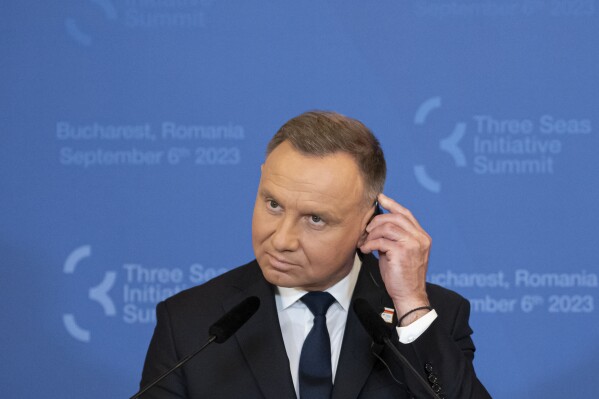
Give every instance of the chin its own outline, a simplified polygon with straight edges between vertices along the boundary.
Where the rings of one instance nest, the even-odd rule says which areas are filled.
[[[263,274],[265,278],[269,283],[277,286],[284,287],[292,288],[298,286],[298,282],[291,278],[287,274],[271,269],[261,268]]]

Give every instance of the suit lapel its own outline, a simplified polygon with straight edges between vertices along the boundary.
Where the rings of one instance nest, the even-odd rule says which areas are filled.
[[[279,324],[272,286],[264,278],[255,260],[249,267],[245,276],[237,285],[239,292],[223,302],[224,311],[228,311],[248,296],[258,296],[261,304],[257,312],[234,336],[261,390],[266,398],[292,398],[296,397],[285,348]],[[335,380],[343,382],[334,385],[332,399],[357,398],[377,361],[373,353],[381,354],[383,347],[378,345],[372,346],[372,340],[361,324],[354,311],[350,307],[348,314]],[[394,307],[386,292],[378,268],[378,261],[373,255],[366,255],[352,297],[352,303],[357,298],[365,298],[377,312],[382,312],[383,307]],[[414,353],[405,353],[410,358],[414,358]]]
[[[227,311],[249,296],[257,296],[260,300],[260,307],[254,316],[236,333],[235,337],[248,364],[261,390],[266,398],[295,398],[295,392],[280,327],[272,287],[264,278],[258,264],[254,261],[250,266],[244,280],[239,282],[239,294],[230,298],[223,302],[223,307]]]
[[[352,308],[349,308],[342,347],[337,369],[335,380],[343,383],[333,385],[333,399],[339,399],[354,398],[358,396],[371,372],[373,367],[377,360],[372,352],[381,353],[383,346],[373,345],[372,339],[363,327]],[[392,303],[386,293],[376,265],[377,259],[371,256],[365,256],[352,298],[351,307],[355,298],[362,298],[368,301],[375,310],[382,312],[384,306],[392,307]]]

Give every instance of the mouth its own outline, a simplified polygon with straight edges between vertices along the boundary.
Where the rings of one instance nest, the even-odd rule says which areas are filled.
[[[297,265],[293,263],[288,261],[283,258],[278,257],[272,254],[267,252],[266,254],[268,255],[270,264],[273,268],[281,271],[285,271],[290,269],[296,266]]]

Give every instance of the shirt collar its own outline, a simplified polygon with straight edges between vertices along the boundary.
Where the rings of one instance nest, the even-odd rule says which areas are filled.
[[[349,309],[352,295],[355,287],[362,263],[356,253],[352,267],[352,268],[348,275],[346,276],[334,285],[325,290],[325,292],[329,292],[342,307],[346,311]],[[282,287],[276,286],[275,295],[277,310],[280,311],[284,310],[296,303],[300,298],[308,292],[308,291],[297,288]]]

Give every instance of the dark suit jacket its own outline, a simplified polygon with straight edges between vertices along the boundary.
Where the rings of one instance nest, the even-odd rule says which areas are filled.
[[[278,319],[272,286],[263,278],[258,262],[254,261],[220,276],[204,284],[182,292],[158,304],[156,328],[148,350],[140,386],[146,385],[181,359],[192,352],[207,340],[209,327],[227,311],[249,296],[258,296],[261,306],[253,317],[229,340],[221,344],[213,344],[178,371],[147,392],[142,398],[269,398],[276,399],[296,397]],[[399,344],[403,354],[424,378],[437,377],[443,393],[447,398],[489,398],[488,393],[476,377],[472,363],[475,348],[470,337],[472,333],[468,323],[469,303],[456,293],[430,283],[427,288],[431,305],[437,310],[438,318],[413,344]],[[351,308],[348,315],[333,391],[333,399],[366,398],[430,398],[411,373],[395,361],[390,351],[373,343]],[[393,305],[385,290],[378,268],[378,260],[369,254],[364,261],[352,298],[365,298],[378,312]],[[380,360],[375,357],[373,350],[391,367],[393,378]]]

